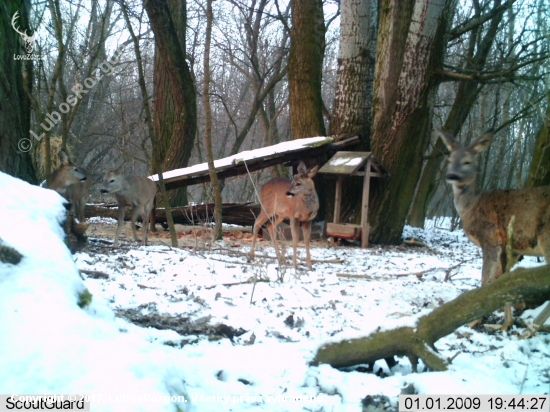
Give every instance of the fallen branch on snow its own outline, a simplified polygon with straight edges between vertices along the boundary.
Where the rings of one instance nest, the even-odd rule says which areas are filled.
[[[415,328],[403,327],[383,332],[375,332],[368,337],[327,344],[319,349],[312,363],[316,365],[324,363],[337,367],[347,367],[360,364],[373,364],[376,360],[407,355],[415,371],[420,358],[430,370],[441,371],[446,370],[450,361],[439,355],[434,345],[437,340],[451,333],[464,324],[488,315],[509,302],[518,302],[530,297],[547,296],[550,292],[550,265],[532,269],[519,269],[511,273],[507,273],[498,279],[485,286],[464,293],[455,299],[439,307],[427,315],[419,319]]]

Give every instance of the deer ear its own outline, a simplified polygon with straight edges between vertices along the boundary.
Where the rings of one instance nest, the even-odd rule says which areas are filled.
[[[68,153],[63,149],[61,149],[59,153],[59,157],[62,165],[67,165],[71,162]]]
[[[434,129],[450,152],[456,150],[460,147],[460,143],[456,140],[454,138],[452,134],[443,130],[439,128]]]
[[[124,170],[124,163],[121,163],[121,164],[114,169],[113,168],[113,173],[117,175],[122,175]]]
[[[318,170],[319,169],[317,165],[308,170],[307,173],[308,177],[311,179],[317,174]]]
[[[297,170],[299,175],[303,175],[307,174],[307,169],[304,162],[303,161],[299,161],[301,162],[298,165]]]
[[[472,143],[468,148],[468,151],[472,153],[472,154],[476,154],[485,150],[491,145],[494,134],[494,131],[490,131],[475,139]]]

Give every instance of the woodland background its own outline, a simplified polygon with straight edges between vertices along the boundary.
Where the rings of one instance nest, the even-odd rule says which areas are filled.
[[[497,130],[493,147],[481,156],[480,186],[486,189],[541,186],[550,182],[550,144],[548,133],[550,117],[550,5],[548,0],[401,0],[325,0],[158,0],[46,0],[5,0],[0,6],[0,170],[37,184],[54,170],[56,147],[68,147],[75,162],[90,171],[97,183],[106,169],[125,162],[127,173],[146,175],[229,156],[240,151],[311,136],[332,135],[339,139],[352,135],[360,135],[359,150],[369,150],[392,173],[390,178],[373,180],[369,221],[374,243],[399,243],[405,223],[422,228],[426,217],[451,215],[458,224],[449,187],[444,183],[445,149],[433,136],[433,126],[441,126],[467,142],[489,128]],[[220,189],[224,203],[255,201],[251,179],[245,176],[215,183],[216,191],[210,184],[169,192],[171,205],[210,202]],[[116,50],[122,50],[113,74],[102,78],[37,142],[28,131],[42,132],[40,124],[67,99],[75,85],[92,76],[99,65],[114,55]],[[346,181],[344,221],[359,220],[361,181]],[[13,55],[25,54],[24,43],[12,24],[15,12],[20,12],[15,25],[23,32],[37,34],[33,53],[44,59],[16,60]],[[323,202],[320,218],[331,220],[333,181],[316,182]],[[252,176],[257,183],[288,171],[278,166]],[[21,139],[30,139],[31,147],[19,147]]]

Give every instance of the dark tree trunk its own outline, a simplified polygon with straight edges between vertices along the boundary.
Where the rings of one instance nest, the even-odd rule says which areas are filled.
[[[545,118],[537,134],[536,145],[533,161],[531,167],[530,174],[525,186],[527,188],[532,187],[545,186],[550,185],[550,136],[549,132],[550,126],[550,92],[548,95],[548,106]]]
[[[294,139],[326,135],[322,111],[323,105],[321,93],[322,70],[325,45],[325,31],[322,0],[293,0],[292,5],[292,20],[293,24],[291,38],[289,74],[291,122],[292,138]]]
[[[211,81],[210,68],[210,55],[212,31],[213,19],[212,0],[206,0],[206,17],[207,19],[206,26],[204,60],[204,76],[203,93],[205,116],[205,145],[208,165],[210,178],[214,194],[215,206],[215,210],[214,214],[215,218],[215,240],[222,240],[222,198],[220,184],[214,165],[214,157],[212,145],[212,113],[210,99],[210,85]]]
[[[456,0],[407,0],[399,3],[388,0],[383,0],[381,7],[373,107],[374,116],[372,142],[373,155],[392,173],[390,178],[374,180],[369,220],[373,243],[392,244],[399,243],[421,170],[425,151],[431,134],[432,109],[438,82],[436,75],[442,68],[448,37]]]
[[[187,166],[192,153],[197,126],[196,89],[191,71],[186,61],[185,40],[186,16],[186,1],[172,0],[165,2],[146,0],[144,2],[155,37],[157,48],[157,53],[155,69],[155,117],[156,133],[160,141],[161,155],[164,159],[163,170],[168,171]],[[185,188],[177,191],[172,192],[170,202],[173,206],[188,203]]]
[[[325,30],[322,0],[292,0],[292,28],[288,75],[290,96],[289,95],[292,139],[297,139],[318,136],[326,136],[326,131],[323,116],[323,104],[321,92],[323,61],[325,46]],[[317,218],[322,220],[325,215],[327,195],[325,177],[318,175],[314,180],[320,201],[320,207]],[[323,163],[327,158],[323,157],[318,159],[309,159],[306,163],[308,167]]]
[[[15,60],[14,55],[27,55],[21,37],[12,27],[11,22],[15,13],[19,12],[17,25],[21,31],[34,32],[29,27],[28,17],[30,5],[30,0],[8,0],[3,2],[0,11],[0,148],[0,171],[22,179],[30,183],[37,184],[37,178],[30,153],[31,146],[40,143],[30,137],[31,104],[28,93],[31,93],[33,66],[31,60]]]

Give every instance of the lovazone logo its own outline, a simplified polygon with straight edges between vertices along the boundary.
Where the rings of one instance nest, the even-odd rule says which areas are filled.
[[[21,37],[24,43],[25,51],[26,49],[27,54],[18,55],[14,53],[14,60],[40,60],[45,58],[38,55],[33,54],[37,37],[37,30],[32,35],[28,35],[26,29],[24,32],[20,30],[16,23],[19,17],[19,10],[13,16],[11,21],[12,27]]]

